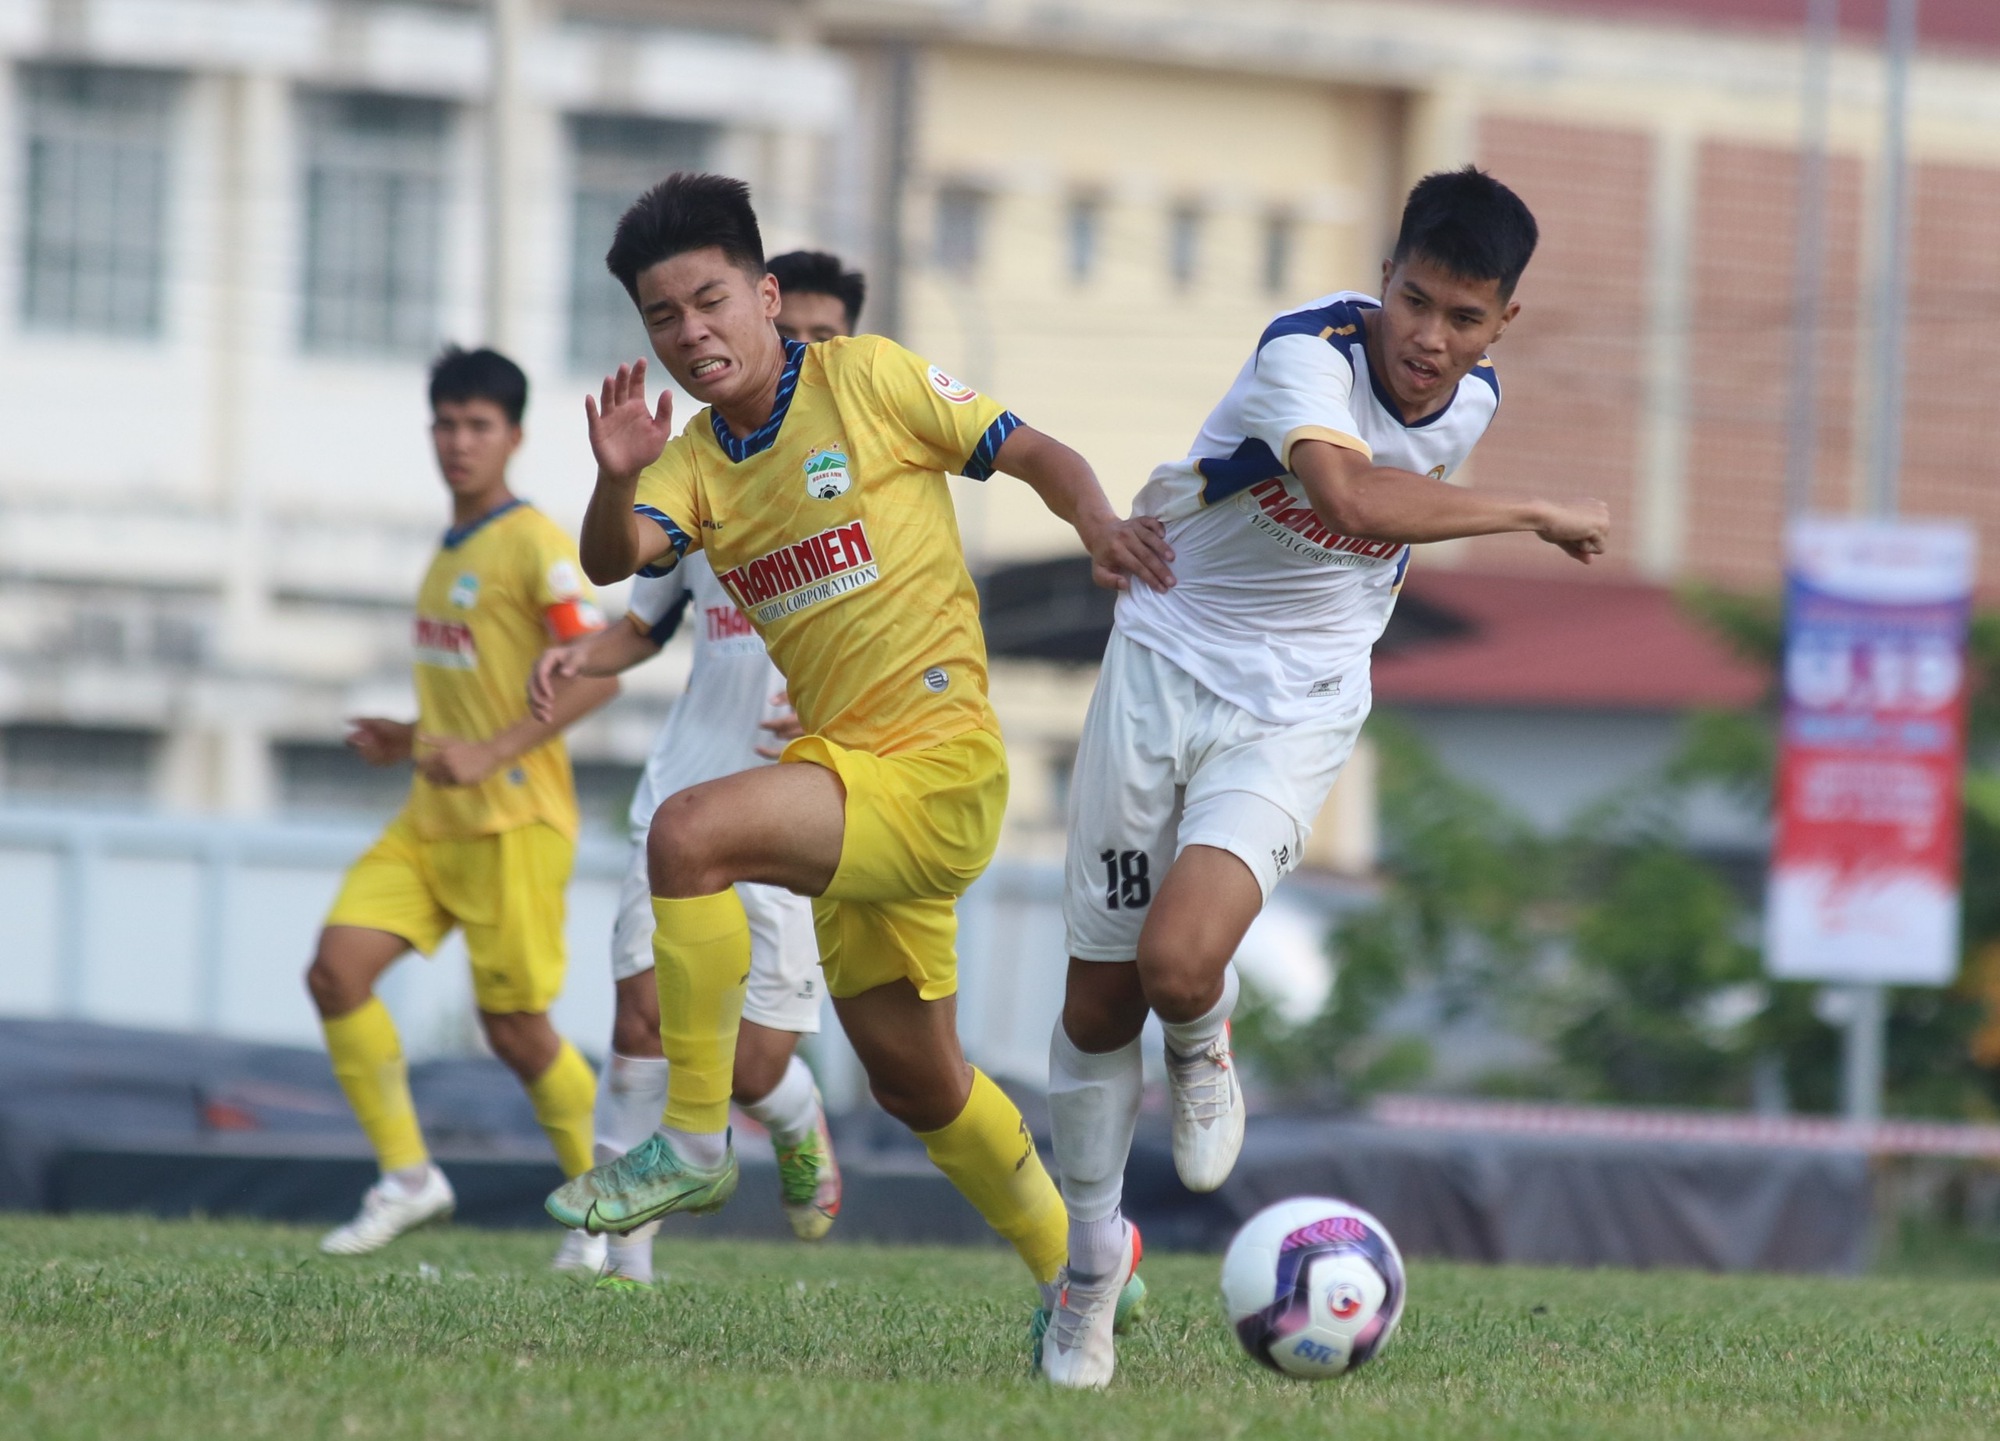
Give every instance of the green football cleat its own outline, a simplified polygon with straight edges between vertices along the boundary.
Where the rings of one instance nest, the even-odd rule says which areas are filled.
[[[559,1223],[595,1234],[625,1234],[655,1219],[674,1213],[704,1214],[720,1209],[735,1192],[740,1174],[732,1144],[727,1148],[722,1164],[712,1169],[696,1168],[682,1159],[663,1136],[655,1134],[620,1158],[571,1179],[549,1196],[544,1207]]]
[[[797,1237],[810,1242],[824,1237],[841,1211],[842,1182],[825,1117],[815,1086],[816,1122],[814,1130],[795,1146],[775,1145],[783,1208]]]

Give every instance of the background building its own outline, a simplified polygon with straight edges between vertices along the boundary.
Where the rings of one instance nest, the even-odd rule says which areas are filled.
[[[813,242],[862,262],[872,279],[867,326],[891,333],[1082,449],[1120,503],[1190,438],[1272,310],[1338,287],[1374,288],[1406,186],[1425,171],[1475,160],[1520,189],[1544,227],[1518,324],[1496,353],[1506,400],[1468,483],[1606,497],[1618,526],[1615,550],[1587,571],[1520,537],[1430,548],[1410,596],[1487,625],[1530,578],[1547,607],[1664,615],[1663,587],[1690,580],[1763,590],[1777,583],[1804,58],[1798,0],[1037,0],[435,0],[0,0],[0,812],[105,807],[298,829],[311,818],[371,822],[395,806],[405,778],[365,771],[339,748],[343,716],[410,711],[405,609],[444,514],[425,439],[424,363],[445,340],[506,346],[535,378],[519,488],[573,524],[591,480],[574,399],[644,340],[600,259],[612,217],[641,186],[678,165],[714,166],[753,182],[773,248]],[[1975,0],[1927,0],[1913,87],[1910,328],[1903,508],[1971,516],[1994,544],[2000,501],[1984,470],[2000,434],[1978,367],[2000,298],[2000,12]],[[1079,584],[1071,539],[1023,486],[955,481],[968,552],[987,587],[997,702],[1016,754],[1006,853],[1030,866],[1051,859],[1107,599]],[[1699,666],[1643,695],[1505,697],[1468,683],[1418,625],[1396,663],[1414,690],[1384,684],[1461,772],[1528,796],[1586,732],[1594,759],[1576,803],[1655,764],[1676,715],[1741,683]],[[1870,220],[1881,181],[1879,16],[1856,5],[1834,63],[1815,504],[1841,510],[1860,495],[1878,319],[1862,301],[1884,237]],[[574,737],[587,811],[607,837],[683,665],[670,656]],[[44,838],[0,841],[0,913],[43,917],[6,941],[52,977],[85,949],[61,917],[92,904]],[[1373,859],[1365,757],[1322,818],[1314,861],[1364,875]],[[7,1007],[90,1010],[85,991],[50,981]]]

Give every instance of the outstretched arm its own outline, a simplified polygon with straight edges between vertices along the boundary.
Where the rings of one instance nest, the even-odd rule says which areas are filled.
[[[613,698],[620,691],[616,679],[581,676],[566,683],[557,692],[547,720],[529,714],[484,741],[419,734],[415,737],[417,770],[438,787],[476,785],[517,758],[542,745]]]
[[[1160,521],[1152,516],[1121,520],[1111,506],[1088,462],[1071,448],[1024,424],[1011,432],[995,454],[995,468],[1020,479],[1034,489],[1051,512],[1073,526],[1091,557],[1093,580],[1101,587],[1124,590],[1133,576],[1162,591],[1175,584],[1171,568],[1173,554]]]
[[[1608,507],[1599,500],[1553,501],[1477,492],[1409,471],[1377,466],[1360,452],[1323,441],[1300,439],[1292,445],[1289,461],[1320,521],[1335,532],[1363,539],[1416,543],[1511,532],[1532,532],[1585,564],[1604,551],[1610,526]]]
[[[600,397],[584,397],[590,442],[599,472],[579,535],[579,552],[584,572],[599,585],[625,579],[642,567],[662,561],[669,570],[678,559],[664,530],[633,511],[639,475],[659,458],[671,436],[671,391],[663,391],[656,408],[649,408],[645,394],[646,363],[643,358],[604,380]]]
[[[531,715],[544,723],[555,719],[558,698],[569,682],[579,677],[614,677],[658,654],[661,647],[632,615],[627,615],[623,620],[568,643],[550,647],[537,660],[529,679],[528,696]]]

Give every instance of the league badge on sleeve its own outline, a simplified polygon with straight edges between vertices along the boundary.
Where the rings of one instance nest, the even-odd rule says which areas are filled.
[[[846,493],[851,483],[848,457],[839,449],[815,450],[809,454],[804,464],[806,492],[812,497],[821,500],[832,500]]]
[[[928,380],[933,389],[947,401],[956,405],[965,405],[977,398],[977,391],[933,365],[928,367]]]
[[[550,594],[560,600],[566,600],[578,597],[582,594],[582,584],[576,567],[567,560],[558,560],[550,565],[547,572],[547,581]]]

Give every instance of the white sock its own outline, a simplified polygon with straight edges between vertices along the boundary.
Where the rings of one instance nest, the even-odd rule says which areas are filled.
[[[682,1160],[699,1169],[713,1169],[722,1163],[727,1153],[727,1130],[709,1133],[690,1133],[660,1123],[654,1132],[667,1140],[675,1152]]]
[[[1076,1250],[1080,1225],[1118,1219],[1124,1172],[1135,1132],[1143,1081],[1143,1064],[1139,1039],[1107,1054],[1085,1053],[1075,1046],[1058,1018],[1051,1037],[1049,1105],[1056,1173],[1071,1222],[1072,1266],[1089,1271],[1091,1263]]]
[[[1072,1276],[1078,1280],[1106,1278],[1114,1273],[1122,1256],[1126,1235],[1126,1223],[1120,1211],[1114,1210],[1110,1216],[1092,1221],[1071,1220],[1069,1228],[1069,1263]]]
[[[795,1053],[778,1083],[765,1097],[753,1102],[741,1103],[742,1110],[765,1127],[777,1145],[796,1146],[816,1129],[819,1111],[812,1072]]]
[[[383,1173],[383,1177],[406,1197],[416,1196],[427,1185],[433,1166],[431,1162],[427,1161],[417,1165]]]
[[[611,1235],[608,1239],[605,1273],[648,1284],[653,1281],[653,1241],[659,1229],[659,1222],[654,1220],[625,1235]]]
[[[1232,964],[1225,969],[1222,994],[1214,1006],[1202,1016],[1185,1023],[1161,1023],[1166,1045],[1170,1052],[1182,1056],[1191,1056],[1203,1050],[1220,1036],[1235,1007],[1241,987]]]
[[[659,1057],[634,1057],[612,1052],[597,1089],[595,1109],[595,1158],[600,1165],[626,1153],[653,1133],[665,1104],[668,1081],[668,1061]]]

